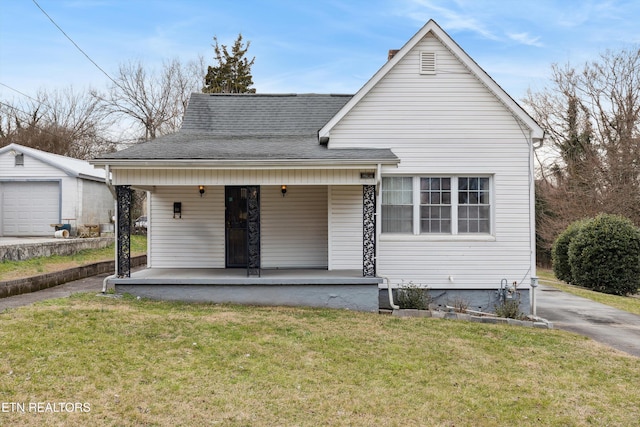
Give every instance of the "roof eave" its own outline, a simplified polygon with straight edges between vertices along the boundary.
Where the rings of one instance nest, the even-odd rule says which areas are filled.
[[[172,169],[188,167],[213,168],[246,169],[271,168],[277,167],[284,169],[301,168],[299,167],[337,169],[371,167],[379,164],[388,165],[397,165],[401,159],[377,158],[369,159],[299,159],[257,160],[243,159],[239,160],[189,159],[170,159],[166,160],[150,159],[96,159],[90,162],[99,167],[144,168],[165,168]]]

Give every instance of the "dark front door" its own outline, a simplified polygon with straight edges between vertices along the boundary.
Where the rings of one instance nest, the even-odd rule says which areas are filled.
[[[227,186],[225,190],[226,224],[226,268],[247,268],[247,263],[247,187],[233,187]]]

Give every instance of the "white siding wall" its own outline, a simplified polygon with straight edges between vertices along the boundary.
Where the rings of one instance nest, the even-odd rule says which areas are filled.
[[[261,201],[261,262],[263,268],[313,267],[326,268],[328,263],[327,252],[327,188],[323,186],[294,186],[288,185],[286,196],[282,197],[280,186],[262,186],[260,195]]]
[[[205,195],[201,198],[196,187],[169,187],[159,188],[150,194],[149,205],[149,246],[150,250],[148,263],[149,267],[162,268],[225,268],[225,232],[224,217],[225,213],[224,192],[224,187],[207,187]],[[173,202],[182,202],[182,219],[173,218]]]
[[[531,258],[529,198],[529,147],[519,124],[510,113],[463,64],[434,37],[429,34],[391,70],[331,131],[330,148],[362,147],[389,148],[402,160],[398,168],[383,168],[383,175],[404,174],[408,176],[461,174],[465,175],[488,174],[493,176],[494,235],[483,241],[455,236],[434,239],[424,236],[380,236],[378,274],[388,276],[396,283],[411,281],[433,287],[458,288],[498,287],[502,278],[527,284]],[[435,75],[420,75],[418,71],[420,50],[437,52],[437,71]]]
[[[108,223],[115,212],[115,201],[111,193],[105,183],[95,181],[78,179],[78,194],[82,195],[82,202],[79,207],[78,218],[78,225]]]
[[[329,191],[329,269],[363,269],[363,186],[330,186]]]
[[[41,178],[57,178],[69,177],[66,173],[57,168],[54,167],[37,159],[24,155],[24,166],[15,166],[15,157],[8,152],[7,152],[0,155],[0,178],[32,178],[36,179]]]

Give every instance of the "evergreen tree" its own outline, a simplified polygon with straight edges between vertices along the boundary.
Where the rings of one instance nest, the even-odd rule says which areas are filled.
[[[251,71],[251,66],[254,64],[255,56],[249,61],[245,56],[250,45],[250,41],[243,45],[242,34],[239,34],[231,49],[230,54],[226,45],[219,45],[217,37],[214,36],[215,45],[213,45],[215,53],[215,58],[217,65],[208,67],[208,71],[205,77],[205,86],[202,90],[203,93],[255,93],[256,89],[251,87],[253,83]]]

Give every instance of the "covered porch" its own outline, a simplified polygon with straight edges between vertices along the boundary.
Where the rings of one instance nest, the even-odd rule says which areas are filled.
[[[327,308],[350,309],[375,312],[379,309],[378,288],[383,279],[375,277],[363,277],[362,270],[286,269],[262,269],[260,276],[247,276],[246,269],[234,268],[149,268],[133,272],[128,277],[108,279],[108,283],[114,286],[118,293],[128,293],[141,297],[156,299],[181,301],[259,305],[305,306]]]

